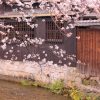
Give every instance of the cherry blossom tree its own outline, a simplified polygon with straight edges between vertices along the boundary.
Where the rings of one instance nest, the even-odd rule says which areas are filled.
[[[25,2],[25,0],[0,0],[0,4],[1,3],[5,1],[7,4],[12,6],[12,5],[16,3],[17,6],[19,6],[21,13],[25,13],[22,11],[24,10],[23,7],[30,8],[34,13],[34,10],[32,6],[32,4],[36,2],[40,3],[39,7],[43,10],[48,10],[49,13],[51,13],[51,17],[53,13],[55,15],[55,19],[54,21],[58,20],[59,18],[61,22],[62,21],[72,21],[70,20],[74,19],[74,21],[78,19],[79,17],[85,15],[83,14],[87,14],[91,12],[94,12],[98,14],[98,18],[99,17],[100,9],[100,1],[98,0],[26,0],[30,2]],[[72,28],[75,26],[72,24],[71,23],[69,28],[69,25],[66,29]],[[73,15],[74,15],[74,17],[70,16]],[[27,23],[29,24],[28,21]],[[64,30],[63,27],[62,29]]]
[[[45,10],[47,10],[51,15],[51,17],[55,24],[58,25],[55,23],[59,20],[62,24],[65,20],[66,21],[69,23],[66,27],[59,28],[61,27],[57,26],[62,32],[63,30],[62,34],[68,36],[66,37],[71,37],[72,33],[71,32],[67,33],[66,34],[66,30],[67,30],[71,29],[75,27],[75,23],[74,22],[78,20],[80,16],[83,16],[89,13],[94,12],[98,15],[98,19],[99,19],[100,11],[100,0],[28,0],[31,2],[24,2],[24,0],[0,0],[0,4],[2,4],[4,2],[8,5],[12,6],[11,7],[15,4],[20,8],[18,9],[17,9],[22,15],[23,13],[23,18],[21,19],[18,17],[17,19],[19,23],[22,19],[23,20],[27,23],[27,25],[31,27],[31,28],[38,27],[38,25],[36,24],[32,24],[30,23],[33,17],[30,13],[30,15],[32,18],[30,20],[25,17],[27,15],[24,12],[24,8],[30,8],[34,13],[33,5],[32,7],[33,3],[34,3],[38,2],[39,4],[40,9]],[[52,45],[48,47],[53,53],[55,55],[58,57],[65,59],[69,59],[73,60],[75,56],[76,55],[66,55],[65,51],[59,48],[57,45],[53,46]],[[40,39],[34,38],[36,39],[29,39],[26,35],[26,40],[21,42],[20,47],[24,46],[25,47],[29,43],[37,45],[39,45],[43,44],[44,40],[39,38]],[[2,28],[6,28],[7,30],[7,32],[5,33],[1,31],[0,30],[0,34],[4,35],[10,32],[10,30],[14,30],[14,26],[8,25],[6,25],[0,24],[1,29]],[[6,49],[6,41],[9,39],[6,37],[1,41],[4,43],[1,47],[2,49]],[[29,54],[24,60],[30,58],[38,57],[39,60],[39,54],[32,54],[34,55]],[[44,50],[43,53],[45,56],[46,57],[47,55]],[[16,37],[15,38],[14,36],[13,41],[16,41]],[[19,34],[19,32],[17,31],[14,32],[17,34]],[[43,59],[43,63],[44,62],[47,60]],[[52,17],[53,14],[56,17]],[[79,37],[77,37],[75,38],[79,39]],[[73,23],[71,23],[72,21],[73,19]],[[60,63],[61,63],[60,59],[59,62]],[[10,52],[12,52],[11,49]],[[70,63],[69,64],[70,66]]]

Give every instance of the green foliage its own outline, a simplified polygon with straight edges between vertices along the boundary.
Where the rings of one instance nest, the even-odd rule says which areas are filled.
[[[38,81],[33,81],[35,82],[27,80],[23,80],[19,83],[21,83],[21,85],[26,86],[33,86],[38,87],[49,88],[48,84],[46,84],[42,82]]]
[[[82,100],[83,96],[83,94],[75,87],[74,87],[70,89],[70,95],[73,100]]]
[[[72,99],[73,100],[100,100],[100,99],[99,95],[98,98],[95,94],[91,93],[86,93],[81,91],[75,87],[74,87],[69,90],[70,92],[70,96]]]
[[[58,80],[49,85],[49,88],[53,93],[60,94],[62,93],[64,88],[64,84],[62,80]]]
[[[27,86],[31,85],[31,82],[27,80],[22,80],[20,83],[22,84],[20,85]]]
[[[96,99],[94,100],[100,100],[100,96],[96,97]]]
[[[38,87],[39,85],[39,83],[38,82],[34,82],[33,84],[32,82],[32,86]]]
[[[81,91],[75,87],[73,87],[69,89],[69,94],[72,100],[100,100],[100,96],[97,96],[97,94],[91,93],[86,93]]]
[[[84,98],[87,100],[93,100],[92,97],[93,96],[88,95]]]
[[[46,84],[42,82],[38,81],[33,81],[35,82],[27,80],[22,80],[21,83],[23,86],[32,86],[46,88],[50,90],[54,93],[59,94],[63,94],[64,96],[68,96],[67,97],[72,99],[73,100],[100,100],[100,96],[96,97],[98,96],[91,94],[86,94],[83,92],[82,92],[76,87],[74,85],[71,87],[64,88],[64,82],[61,80],[54,81],[54,82],[50,84]],[[86,81],[84,80],[86,83],[87,85],[88,83],[86,79]]]
[[[28,80],[22,80],[21,83],[21,85],[26,86],[30,86],[41,87],[45,88],[50,89],[53,93],[60,94],[63,92],[64,88],[64,84],[62,80],[58,80],[53,83],[49,84],[46,84],[42,82],[37,81],[33,82]]]
[[[90,93],[91,94],[86,94],[85,96],[85,100],[100,100],[100,96],[99,98],[98,94]],[[83,98],[83,100],[84,100],[84,99]]]
[[[39,81],[36,81],[32,83],[32,86],[38,87],[49,88],[49,85]]]

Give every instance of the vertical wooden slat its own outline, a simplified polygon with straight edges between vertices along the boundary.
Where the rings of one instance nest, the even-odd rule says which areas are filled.
[[[81,61],[82,62],[79,67],[79,68],[81,72],[95,76],[100,75],[100,30],[94,29],[81,28],[77,29],[77,36],[80,36],[80,40],[77,40],[77,59]]]
[[[98,70],[98,73],[100,73],[100,34],[98,30],[98,33],[96,35],[96,44],[97,42],[96,46],[96,50],[97,50],[96,54],[96,58]]]

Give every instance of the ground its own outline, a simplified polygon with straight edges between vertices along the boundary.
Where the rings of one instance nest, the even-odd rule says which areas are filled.
[[[54,94],[52,93],[48,90],[40,88],[33,87],[27,86],[23,86],[19,84],[6,81],[0,80],[0,100],[67,100],[67,98],[63,96]]]

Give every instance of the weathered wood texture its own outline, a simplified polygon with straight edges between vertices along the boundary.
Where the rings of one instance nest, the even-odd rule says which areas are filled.
[[[78,63],[78,66],[79,70],[84,73],[87,74],[94,76],[100,76],[100,29],[91,28],[87,27],[89,28],[77,28],[77,36],[80,36],[80,39],[77,40],[77,58],[78,62],[80,61],[80,63]]]

